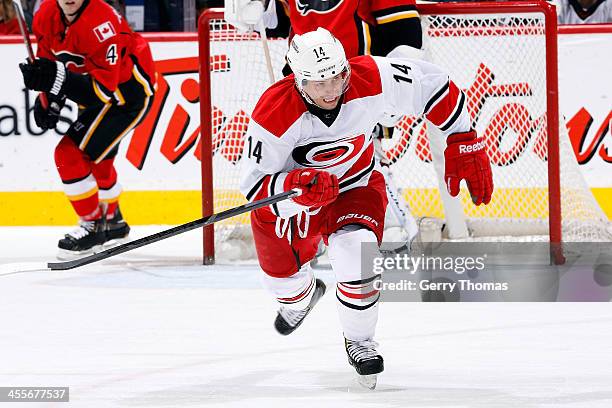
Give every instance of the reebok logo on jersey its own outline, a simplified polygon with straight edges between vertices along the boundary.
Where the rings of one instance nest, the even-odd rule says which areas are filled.
[[[476,143],[472,145],[460,145],[459,148],[459,154],[475,152],[484,149],[485,145],[484,140],[481,141]]]
[[[94,28],[94,32],[99,41],[99,42],[103,42],[108,39],[116,35],[116,33],[112,25],[109,21],[107,21]]]
[[[353,219],[357,220],[358,219],[363,219],[364,221],[372,223],[374,226],[378,226],[378,222],[371,217],[363,214],[351,213],[349,213],[338,218],[336,222],[337,223],[339,223],[345,220]]]

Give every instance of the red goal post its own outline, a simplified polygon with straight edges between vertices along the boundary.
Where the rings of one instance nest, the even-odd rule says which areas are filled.
[[[431,60],[450,69],[452,78],[477,71],[481,82],[475,87],[473,78],[459,83],[472,103],[470,112],[479,133],[490,133],[496,152],[491,158],[498,173],[496,182],[498,205],[487,213],[470,207],[469,196],[463,192],[462,202],[465,211],[478,219],[492,219],[488,231],[493,231],[492,235],[515,235],[498,226],[510,219],[529,219],[526,224],[537,224],[538,228],[522,233],[546,236],[554,248],[559,248],[564,237],[562,217],[562,198],[559,131],[564,128],[559,121],[557,50],[557,24],[555,7],[545,1],[532,0],[511,2],[447,3],[418,4],[424,27],[424,44],[430,51]],[[199,19],[200,85],[203,215],[209,215],[244,200],[236,190],[237,159],[252,107],[268,84],[262,46],[256,34],[240,34],[224,21],[222,9],[211,9],[204,12]],[[441,208],[435,185],[431,180],[419,179],[421,173],[430,172],[431,153],[424,138],[419,137],[426,125],[413,118],[404,118],[394,133],[400,137],[385,148],[388,157],[398,162],[400,185],[414,212],[420,217],[440,216],[440,208],[434,216],[425,212],[435,205]],[[204,230],[204,263],[213,263],[215,256],[215,233],[211,225]],[[275,70],[279,71],[284,63],[285,40],[271,40]],[[529,133],[521,148],[506,148],[502,141],[507,125],[519,141],[523,133]],[[488,47],[477,67],[472,67],[470,60],[460,60],[471,52],[480,52],[483,47]],[[220,227],[226,237],[242,224],[248,225],[248,219]],[[572,167],[572,158],[568,156],[571,177],[567,184],[576,184],[573,180],[581,177],[577,165]],[[505,84],[501,83],[513,74],[513,70],[533,77],[516,79]],[[408,154],[417,154],[417,170],[409,170]],[[538,99],[538,105],[523,107],[521,98]],[[516,55],[492,54],[505,48],[516,48]],[[496,63],[495,58],[503,60],[503,66],[495,71],[486,66]],[[520,157],[529,142],[532,158]],[[596,209],[593,216],[578,216],[592,220],[600,216]],[[487,105],[490,112],[482,113],[482,105]],[[539,49],[522,51],[519,47],[530,47]],[[510,123],[492,123],[499,118]],[[590,197],[580,199],[593,205]],[[568,189],[571,198],[576,196],[575,191]],[[459,50],[454,41],[467,48]],[[488,95],[479,94],[487,86]],[[533,113],[538,120],[530,120]],[[487,121],[479,120],[488,115]]]

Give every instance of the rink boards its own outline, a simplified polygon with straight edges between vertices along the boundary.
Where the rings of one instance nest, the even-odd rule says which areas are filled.
[[[199,217],[201,209],[199,144],[199,105],[197,101],[197,39],[193,34],[149,35],[158,71],[162,77],[157,101],[149,118],[131,139],[123,142],[118,163],[119,178],[126,190],[122,196],[122,207],[133,224],[179,223]],[[23,45],[16,38],[0,41],[4,62],[0,68],[3,92],[0,96],[0,175],[0,225],[57,225],[74,223],[74,216],[62,192],[53,161],[53,149],[60,136],[54,132],[40,133],[31,116],[26,118],[25,112],[33,106],[34,94],[24,91],[17,65],[24,57]],[[580,32],[560,35],[559,62],[560,106],[573,138],[580,137],[578,156],[581,172],[608,217],[612,217],[612,140],[610,125],[612,118],[612,82],[607,79],[612,69],[612,62],[608,57],[612,52],[612,28],[609,32]],[[543,186],[539,185],[508,193],[529,199],[543,194]],[[407,199],[416,194],[438,194],[429,186],[414,186],[404,192]],[[233,118],[241,109],[249,111],[250,102],[243,106],[219,106],[227,118]],[[225,192],[233,201],[240,196],[235,187],[227,185],[218,192]],[[76,110],[72,107],[63,112],[67,121],[74,118]],[[231,88],[224,92],[239,92],[242,85],[238,79]],[[272,41],[272,47],[282,50],[285,45],[284,40]],[[237,51],[235,43],[228,43],[226,53],[232,59],[232,50]],[[413,168],[399,171],[418,171],[418,166],[428,164],[416,162]],[[502,210],[508,203],[502,199],[498,206]],[[65,131],[67,123],[60,123],[59,132]]]

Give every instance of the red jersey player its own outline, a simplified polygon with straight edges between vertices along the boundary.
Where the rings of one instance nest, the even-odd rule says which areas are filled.
[[[225,0],[225,19],[240,29],[247,30],[251,28],[260,29],[259,23],[260,19],[271,36],[284,37],[307,32],[323,27],[329,30],[343,45],[348,58],[360,55],[368,54],[385,56],[399,45],[406,45],[419,49],[422,45],[420,21],[414,0],[274,0],[266,2],[265,10],[261,0]]]
[[[46,93],[49,103],[47,110],[42,106],[39,95],[33,109],[36,122],[43,129],[55,128],[61,110],[67,98],[80,105],[78,118],[70,127],[55,149],[55,162],[67,196],[80,219],[79,227],[59,241],[60,257],[69,257],[95,251],[99,247],[127,237],[130,230],[119,209],[118,200],[121,190],[113,162],[121,139],[141,121],[151,105],[155,87],[155,74],[150,50],[147,43],[140,35],[133,33],[125,20],[110,6],[102,0],[44,0],[34,18],[33,29],[38,41],[37,58],[32,64],[20,64],[26,88]]]
[[[379,293],[373,284],[379,276],[361,265],[361,244],[365,242],[381,243],[387,200],[384,181],[374,158],[372,129],[384,114],[423,114],[440,129],[445,140],[446,185],[453,196],[458,195],[460,180],[465,179],[475,204],[488,204],[493,190],[492,172],[483,141],[471,128],[464,95],[439,67],[420,60],[364,56],[347,59],[339,41],[325,29],[294,36],[286,58],[294,73],[271,86],[262,96],[254,110],[248,131],[241,166],[241,190],[250,201],[292,189],[301,189],[301,196],[250,213],[260,267],[265,271],[264,283],[278,301],[280,308],[274,324],[278,332],[285,335],[296,329],[326,290],[323,282],[315,278],[309,264],[315,255],[321,237],[328,246],[329,259],[337,280],[336,299],[349,361],[361,376],[374,376],[383,371],[383,361],[373,340],[377,318]]]

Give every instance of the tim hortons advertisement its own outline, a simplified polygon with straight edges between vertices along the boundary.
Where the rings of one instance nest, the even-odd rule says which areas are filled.
[[[176,37],[150,38],[159,78],[157,92],[152,109],[142,124],[122,144],[117,164],[120,180],[126,192],[191,192],[197,195],[201,188],[198,59],[197,37],[183,34]],[[612,68],[612,34],[583,34],[561,35],[559,42],[559,70],[560,104],[574,153],[587,183],[611,218],[611,213],[601,201],[612,189],[612,99],[612,82],[608,78]],[[55,168],[53,152],[60,137],[76,116],[76,106],[70,103],[64,108],[57,130],[43,132],[35,125],[32,111],[36,94],[24,89],[18,66],[25,58],[25,47],[14,39],[0,41],[3,59],[0,69],[0,197],[0,213],[7,211],[5,203],[17,194],[53,192],[61,195],[61,184]],[[546,161],[542,128],[544,124],[542,112],[532,111],[529,105],[516,102],[530,93],[528,83],[500,78],[496,68],[484,61],[473,61],[471,82],[461,85],[465,90],[478,89],[481,100],[476,100],[469,106],[472,117],[486,117],[482,129],[490,140],[501,140],[502,133],[509,130],[517,133],[512,146],[490,143],[496,166],[511,169],[524,151],[530,149],[537,160]],[[239,160],[250,113],[258,96],[268,85],[264,62],[262,77],[257,81],[234,68],[233,61],[244,57],[245,49],[262,51],[258,40],[240,42],[218,41],[212,51],[214,76],[226,76],[223,87],[214,89],[213,116],[213,150],[222,169],[215,181],[215,188],[236,189],[236,164]],[[414,146],[416,157],[425,164],[432,160],[420,118],[405,118],[388,153],[394,161],[403,156],[410,145]],[[275,57],[275,70],[280,71],[286,40],[272,40],[270,44]],[[487,99],[507,95],[510,90],[512,96],[505,104],[497,105],[494,112],[487,112]],[[528,132],[506,126],[506,121],[518,119],[527,124]],[[0,225],[22,225],[18,214],[9,219],[0,217]],[[54,224],[62,221],[41,217],[37,222]],[[251,96],[244,92],[247,87],[254,89]],[[151,219],[146,222],[165,222]],[[192,205],[199,206],[197,199]]]

